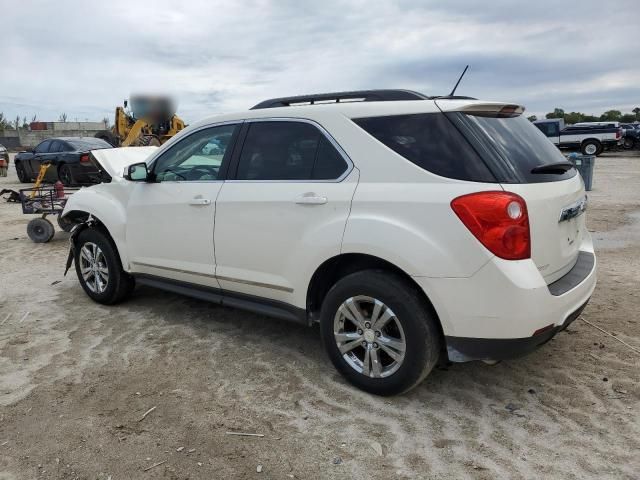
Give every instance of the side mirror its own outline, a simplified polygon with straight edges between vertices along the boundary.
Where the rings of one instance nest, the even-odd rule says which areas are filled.
[[[147,165],[145,162],[141,162],[128,166],[125,172],[124,178],[130,181],[137,181],[139,182],[148,180],[149,176]]]

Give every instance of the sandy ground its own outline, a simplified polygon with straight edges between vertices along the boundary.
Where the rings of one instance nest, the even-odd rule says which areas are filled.
[[[129,302],[110,309],[93,303],[81,289],[74,274],[62,276],[68,235],[58,232],[49,244],[33,244],[26,235],[27,220],[17,204],[0,203],[0,479],[67,479],[360,478],[564,478],[640,478],[640,355],[580,320],[531,356],[490,367],[481,363],[459,364],[435,370],[419,388],[397,398],[377,398],[351,388],[337,375],[322,350],[317,328],[303,327],[140,287]],[[640,349],[640,157],[607,155],[598,158],[588,220],[598,246],[599,286],[582,317]],[[13,166],[9,178],[0,178],[0,187],[17,186]],[[264,437],[228,436],[227,431],[261,433]],[[142,420],[145,411],[157,407]]]

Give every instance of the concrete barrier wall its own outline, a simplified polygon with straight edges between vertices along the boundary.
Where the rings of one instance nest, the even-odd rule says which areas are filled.
[[[16,149],[21,147],[26,148],[30,148],[34,147],[42,141],[48,138],[55,137],[93,137],[99,131],[104,129],[104,125],[99,122],[95,122],[96,125],[102,125],[102,128],[87,129],[41,130],[36,131],[22,130],[18,132],[15,130],[8,130],[0,131],[0,143],[8,148]],[[75,122],[65,122],[71,126],[78,124]]]

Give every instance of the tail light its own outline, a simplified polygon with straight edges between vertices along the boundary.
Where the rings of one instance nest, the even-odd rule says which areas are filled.
[[[478,240],[490,251],[498,257],[509,260],[518,260],[530,258],[531,252],[531,243],[528,214],[526,204],[523,198],[515,194],[501,191],[488,191],[475,193],[455,198],[451,203],[451,207],[463,223]]]
[[[619,140],[622,136],[622,129],[618,129],[616,132],[616,139]]]
[[[90,163],[90,158],[88,154],[82,154],[80,157],[80,163]]]

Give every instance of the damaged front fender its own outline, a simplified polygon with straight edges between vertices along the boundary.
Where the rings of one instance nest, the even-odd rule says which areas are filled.
[[[86,229],[92,227],[96,224],[96,220],[90,215],[85,221],[75,224],[71,231],[69,240],[70,244],[69,252],[66,263],[66,267],[64,273],[65,277],[73,263],[75,256],[76,245],[79,234]]]

